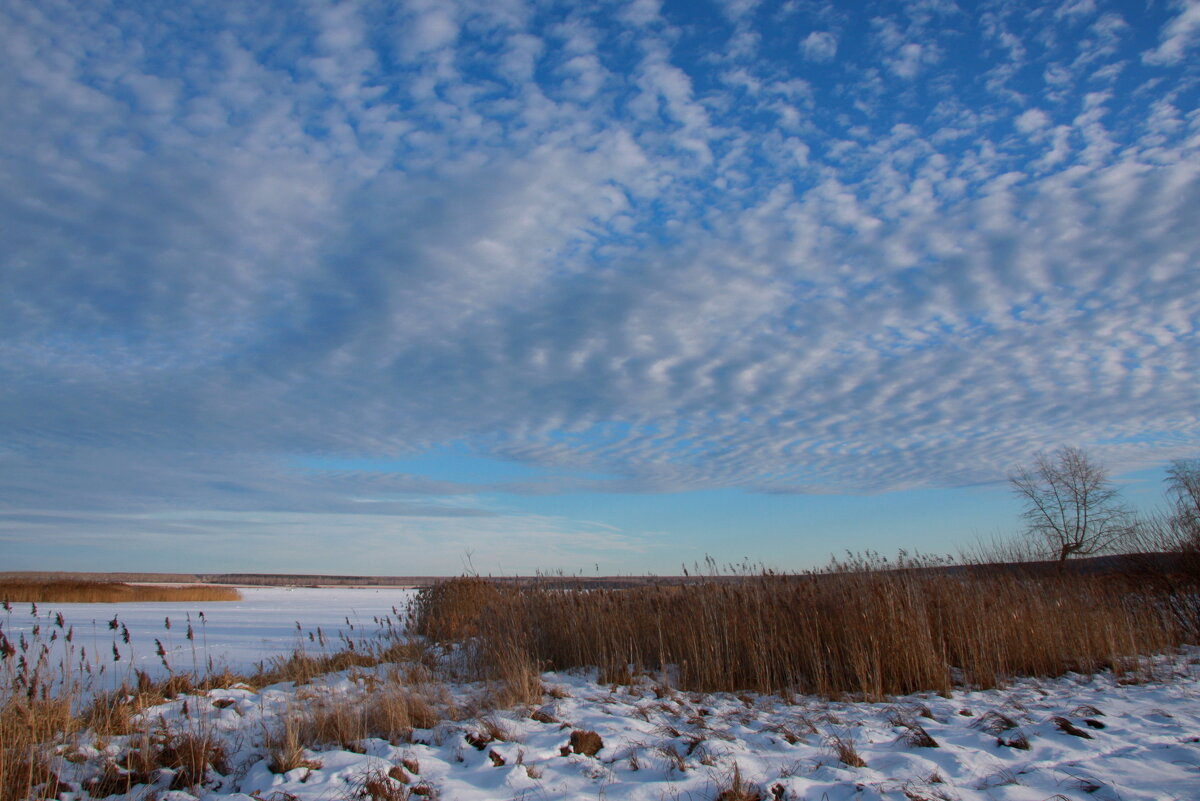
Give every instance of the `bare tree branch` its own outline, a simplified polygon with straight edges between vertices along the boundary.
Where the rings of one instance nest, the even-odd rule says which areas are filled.
[[[1013,490],[1025,503],[1023,514],[1029,536],[1042,542],[1061,568],[1067,558],[1074,555],[1088,555],[1110,550],[1127,540],[1133,533],[1133,515],[1121,502],[1103,467],[1093,461],[1080,448],[1064,447],[1052,454],[1037,453],[1032,468],[1021,466],[1008,477]],[[1197,471],[1197,487],[1200,491],[1200,471]]]
[[[1167,481],[1168,495],[1172,505],[1171,524],[1200,546],[1200,459],[1176,460],[1167,470]]]

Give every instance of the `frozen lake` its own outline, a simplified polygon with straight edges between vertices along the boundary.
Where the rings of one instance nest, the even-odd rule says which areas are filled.
[[[309,652],[336,651],[344,647],[342,635],[359,642],[376,636],[389,620],[402,623],[405,610],[415,591],[395,588],[313,588],[241,587],[242,601],[201,603],[38,604],[36,617],[28,603],[14,603],[11,612],[0,612],[3,632],[16,644],[23,633],[29,641],[47,642],[58,629],[51,664],[58,667],[66,633],[55,623],[60,612],[66,628],[75,628],[72,646],[77,654],[85,647],[89,663],[115,678],[126,676],[133,667],[159,677],[167,672],[157,651],[160,642],[173,672],[204,672],[211,660],[213,668],[245,672],[271,657],[290,653],[301,643]],[[324,647],[315,639],[319,628],[325,639]],[[190,641],[187,636],[189,624],[194,635]],[[117,629],[109,627],[115,616]],[[127,629],[130,642],[123,640]],[[114,647],[121,659],[114,659]]]

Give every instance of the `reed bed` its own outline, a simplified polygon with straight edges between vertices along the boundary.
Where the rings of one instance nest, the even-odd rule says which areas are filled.
[[[501,584],[476,577],[454,579],[420,591],[412,609],[411,628],[434,641],[464,643],[469,666],[481,677],[494,677],[520,661],[553,670],[596,666],[605,681],[624,681],[637,672],[659,674],[681,689],[700,691],[806,692],[832,697],[848,694],[872,700],[919,691],[949,692],[956,684],[989,689],[1017,676],[1054,676],[1070,671],[1125,670],[1132,658],[1173,648],[1192,635],[1169,610],[1169,598],[1145,594],[1117,576],[1022,576],[961,567],[954,572],[941,569],[864,570],[800,575],[717,576],[688,583],[661,584],[627,589],[565,589],[558,583]]]
[[[62,792],[79,792],[63,782],[64,760],[83,742],[128,742],[103,775],[85,789],[93,798],[128,791],[133,785],[151,780],[161,769],[175,770],[178,789],[202,783],[207,769],[223,767],[219,744],[196,718],[187,722],[200,730],[166,731],[161,721],[146,720],[142,712],[169,699],[206,694],[217,687],[260,687],[281,682],[307,684],[332,671],[361,671],[365,683],[361,693],[326,698],[289,716],[294,732],[268,732],[268,749],[281,760],[303,748],[335,742],[349,746],[370,735],[403,741],[414,727],[425,727],[462,714],[423,662],[433,662],[423,646],[409,641],[393,617],[376,617],[379,633],[365,636],[352,630],[327,636],[318,629],[291,653],[265,661],[248,673],[214,670],[212,664],[196,658],[183,672],[173,668],[160,644],[159,654],[165,673],[155,677],[136,667],[128,628],[114,614],[102,639],[77,633],[60,612],[38,610],[36,601],[19,609],[6,600],[0,614],[0,801],[57,797]],[[205,615],[176,622],[190,640],[204,637]],[[12,624],[18,616],[34,623],[16,632]]]
[[[160,652],[167,675],[157,680],[134,668],[128,632],[115,616],[108,624],[107,641],[85,647],[61,615],[28,610],[40,623],[19,636],[2,624],[19,612],[7,603],[0,627],[0,801],[53,797],[70,788],[60,779],[69,745],[83,736],[123,743],[118,765],[86,789],[93,796],[122,791],[164,769],[174,770],[181,787],[201,784],[209,768],[224,774],[220,745],[201,731],[159,732],[140,713],[166,699],[233,685],[306,684],[333,670],[357,674],[356,691],[339,696],[313,692],[265,736],[263,746],[278,770],[304,765],[306,748],[333,744],[355,750],[367,736],[401,742],[441,721],[483,716],[489,708],[540,704],[546,691],[539,676],[542,669],[599,668],[603,681],[631,682],[640,674],[682,690],[800,692],[875,700],[916,691],[948,692],[955,686],[993,687],[1019,675],[1045,676],[1110,668],[1122,672],[1137,666],[1137,656],[1169,649],[1196,636],[1195,618],[1177,614],[1181,599],[1196,596],[1192,583],[1157,583],[1118,574],[1051,574],[943,564],[884,569],[869,560],[836,565],[829,571],[797,575],[763,572],[633,584],[624,588],[574,585],[560,577],[523,583],[467,577],[443,581],[419,591],[404,627],[398,617],[375,619],[382,632],[367,637],[350,630],[328,638],[318,628],[296,652],[265,662],[251,674],[217,673],[194,657],[191,670],[176,672]],[[443,681],[460,678],[484,680],[484,693],[464,706],[452,700]]]
[[[0,598],[10,603],[116,603],[139,602],[217,602],[241,600],[242,596],[236,589],[229,587],[205,585],[169,586],[153,585],[133,585],[117,582],[74,580],[27,581],[9,579],[0,582]]]

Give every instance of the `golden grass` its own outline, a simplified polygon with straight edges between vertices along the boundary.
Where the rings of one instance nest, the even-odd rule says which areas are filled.
[[[640,673],[687,690],[802,692],[873,699],[924,690],[947,692],[956,685],[995,686],[1015,676],[1126,669],[1134,657],[1169,649],[1198,632],[1177,609],[1194,595],[1195,585],[1113,575],[1025,573],[979,566],[882,570],[877,563],[855,561],[828,572],[799,575],[751,574],[712,576],[685,583],[649,581],[624,588],[571,585],[560,578],[521,584],[468,577],[442,582],[419,592],[408,622],[417,640],[395,629],[390,638],[345,642],[342,651],[296,652],[268,662],[255,674],[170,675],[158,681],[131,668],[116,691],[95,693],[93,666],[60,620],[12,641],[0,629],[0,801],[54,796],[66,787],[58,774],[73,737],[128,738],[123,753],[111,758],[89,791],[93,796],[120,791],[171,770],[173,788],[203,785],[211,771],[225,772],[224,755],[202,729],[186,732],[159,731],[139,713],[170,698],[236,684],[308,683],[327,672],[347,671],[356,690],[332,692],[317,682],[264,739],[273,769],[282,771],[313,764],[307,750],[331,745],[358,750],[372,737],[398,744],[444,721],[476,717],[482,743],[508,737],[485,712],[498,707],[537,704],[544,699],[541,670],[598,666],[605,681],[631,681]],[[359,787],[358,797],[386,801],[422,794],[426,785],[406,786],[401,771]],[[453,674],[484,680],[486,695],[459,708],[437,676]],[[910,713],[897,713],[911,744],[938,747]],[[719,789],[727,799],[744,799],[762,792],[733,775]],[[860,763],[852,739],[830,738],[829,746],[844,764]],[[999,724],[986,729],[1011,748],[1029,747],[1022,734]],[[444,654],[464,657],[440,665],[429,643],[462,643]],[[64,639],[62,665],[49,665],[45,644]],[[796,740],[816,730],[801,719]],[[585,754],[590,747],[572,735],[574,751]],[[663,758],[685,764],[674,749]]]
[[[24,801],[74,790],[60,780],[59,771],[78,737],[127,743],[118,754],[106,758],[99,774],[84,787],[93,797],[126,793],[136,785],[150,783],[169,770],[172,789],[188,789],[205,784],[210,770],[227,773],[226,756],[201,717],[191,721],[185,731],[170,731],[160,719],[149,720],[141,713],[171,698],[205,693],[216,687],[311,679],[324,672],[380,666],[385,656],[405,662],[357,675],[357,691],[333,692],[318,685],[303,690],[303,704],[290,709],[264,737],[272,771],[283,772],[298,767],[320,767],[306,750],[333,746],[362,752],[367,738],[381,738],[396,744],[410,741],[414,729],[431,729],[446,720],[460,720],[467,712],[455,706],[447,689],[418,661],[424,654],[420,647],[386,642],[372,648],[316,655],[299,652],[256,674],[240,675],[227,672],[195,678],[178,674],[155,680],[139,670],[114,691],[92,692],[82,680],[61,680],[64,671],[87,671],[78,665],[63,664],[52,670],[44,660],[20,659],[24,653],[40,652],[43,634],[25,642],[25,650],[0,655],[0,801]]]
[[[301,686],[331,672],[346,671],[357,689],[349,692],[331,691],[319,683],[301,689],[305,705],[292,711],[265,737],[272,764],[281,771],[306,764],[306,749],[330,745],[361,749],[366,738],[382,738],[398,744],[410,740],[414,729],[426,729],[465,715],[430,669],[435,660],[424,645],[409,641],[396,629],[355,641],[340,635],[333,650],[308,651],[302,648],[261,665],[255,673],[170,673],[158,679],[124,661],[116,667],[105,658],[108,650],[80,642],[61,615],[48,615],[30,629],[8,636],[5,617],[0,615],[0,801],[23,801],[83,790],[94,797],[125,793],[136,785],[161,781],[169,773],[173,790],[205,785],[212,772],[227,773],[225,755],[207,727],[205,713],[188,713],[190,695],[204,695],[214,688],[292,682]],[[121,752],[105,756],[99,773],[84,787],[62,783],[63,763],[79,753],[80,742],[118,743]],[[181,696],[186,723],[181,731],[157,718],[148,720],[145,710]],[[112,624],[113,646],[130,635]],[[191,710],[207,709],[210,705],[195,703]]]
[[[79,722],[71,713],[70,700],[60,698],[41,699],[24,695],[6,697],[0,705],[0,801],[18,801],[32,796],[33,791],[40,789],[44,796],[52,798],[58,794],[60,781],[53,765],[47,744],[57,742],[79,728]]]
[[[522,663],[549,669],[599,667],[603,680],[623,680],[633,672],[673,674],[680,689],[710,691],[810,692],[833,697],[848,693],[871,699],[920,691],[948,692],[957,682],[987,689],[1018,675],[1047,676],[1124,667],[1124,658],[1163,651],[1181,643],[1186,632],[1168,611],[1167,599],[1146,595],[1115,576],[1032,576],[965,568],[957,570],[871,570],[822,574],[717,576],[687,584],[663,584],[625,589],[565,589],[558,583],[501,584],[474,577],[453,579],[417,593],[411,625],[431,640],[467,642],[477,678],[502,679],[505,664]]]
[[[0,598],[11,603],[22,602],[45,603],[114,603],[137,602],[216,602],[241,600],[241,593],[230,587],[203,585],[171,586],[145,585],[133,585],[115,582],[71,580],[30,581],[9,579],[0,582]]]

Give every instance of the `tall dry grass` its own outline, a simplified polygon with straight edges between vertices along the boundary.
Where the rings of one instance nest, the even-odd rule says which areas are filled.
[[[0,582],[0,599],[12,603],[21,602],[44,603],[113,603],[136,602],[205,602],[238,601],[242,596],[236,589],[229,587],[205,585],[170,586],[146,585],[133,585],[117,582],[70,580],[53,580],[43,581],[8,579]]]
[[[457,707],[447,689],[428,669],[434,659],[421,644],[409,642],[391,617],[376,618],[379,633],[353,632],[327,636],[318,628],[309,647],[265,662],[251,673],[217,672],[194,661],[191,671],[174,673],[164,656],[162,663],[167,673],[156,678],[134,667],[128,630],[115,619],[109,623],[110,643],[83,645],[62,614],[39,612],[33,603],[24,611],[4,602],[0,622],[0,801],[22,801],[84,791],[95,797],[127,792],[137,784],[156,783],[160,790],[169,771],[172,790],[205,784],[211,771],[227,772],[222,746],[200,716],[185,714],[182,730],[168,730],[163,719],[148,719],[144,711],[169,699],[231,686],[263,686],[280,682],[315,685],[301,690],[310,701],[290,712],[264,743],[273,765],[282,766],[303,759],[304,750],[333,744],[359,749],[363,740],[372,736],[403,743],[417,730],[469,713]],[[104,756],[100,774],[82,786],[62,781],[65,759],[88,741],[111,743],[118,753]],[[348,671],[357,689],[351,692],[325,692],[313,679],[335,671]],[[33,623],[14,630],[14,617],[26,617]]]
[[[462,641],[469,646],[462,650],[478,677],[497,677],[516,660],[548,669],[598,667],[604,680],[623,680],[632,672],[668,672],[681,689],[704,691],[810,692],[832,697],[849,693],[872,699],[918,691],[948,692],[958,682],[987,689],[1018,675],[1045,676],[1123,667],[1125,658],[1162,651],[1180,643],[1188,633],[1167,610],[1166,599],[1141,593],[1115,576],[1031,576],[968,568],[942,569],[845,570],[820,574],[715,576],[685,584],[663,584],[627,589],[565,589],[558,583],[499,584],[476,577],[453,579],[419,592],[413,608],[412,628],[435,641]]]

